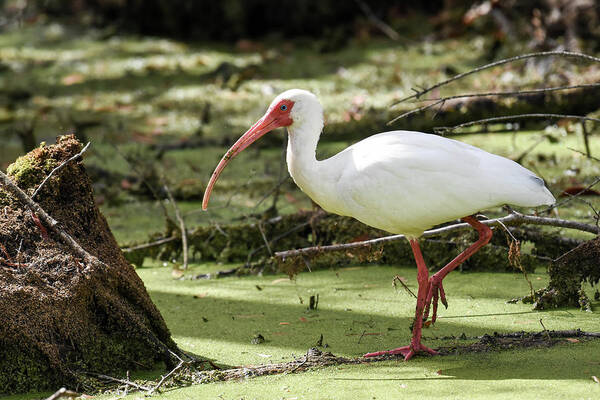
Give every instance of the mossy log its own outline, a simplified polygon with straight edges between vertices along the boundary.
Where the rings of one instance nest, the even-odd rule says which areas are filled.
[[[0,392],[7,393],[52,389],[62,386],[78,387],[89,390],[92,383],[86,373],[120,374],[126,370],[149,369],[162,360],[170,368],[177,360],[175,355],[186,357],[175,344],[162,317],[133,268],[123,256],[104,218],[95,205],[91,185],[82,162],[72,161],[50,178],[35,197],[39,205],[59,222],[60,228],[69,234],[88,252],[102,261],[107,268],[94,268],[90,274],[83,274],[85,264],[27,209],[4,189],[0,189]],[[82,145],[71,135],[59,137],[56,145],[39,147],[19,159],[8,168],[8,174],[18,186],[30,195],[51,170],[80,151]]]
[[[301,212],[260,221],[255,220],[250,222],[218,226],[201,226],[188,233],[189,252],[197,259],[227,263],[236,262],[247,262],[261,269],[268,265],[275,266],[260,231],[261,228],[272,252],[318,245],[345,243],[385,236],[386,232],[372,228],[352,218],[317,212]],[[369,248],[355,249],[351,251],[322,253],[310,260],[288,260],[280,267],[291,273],[306,266],[306,261],[310,263],[310,268],[326,268],[345,264],[355,261],[366,262],[375,261],[388,264],[404,264],[414,262],[411,250],[405,239]],[[530,272],[540,266],[546,268],[550,259],[555,258],[578,245],[579,241],[544,235],[534,228],[512,228],[513,235],[520,241],[533,243],[534,247],[530,254],[521,254],[521,265]],[[432,270],[439,269],[478,238],[475,231],[461,234],[452,233],[431,239],[423,239],[421,244],[426,261]],[[515,267],[510,264],[508,256],[509,246],[505,235],[498,231],[491,243],[483,248],[463,265],[462,269],[481,270],[512,271]],[[170,260],[181,255],[181,241],[175,238],[180,234],[175,228],[165,234],[174,239],[160,245],[126,252],[126,257],[132,262],[141,266],[145,257]],[[165,235],[154,235],[151,241]]]
[[[597,237],[578,246],[552,262],[549,268],[550,281],[547,287],[536,292],[534,298],[528,297],[523,300],[527,302],[534,302],[535,309],[546,309],[567,306],[578,306],[587,311],[591,311],[591,302],[581,286],[586,282],[596,286],[600,281],[600,237]]]

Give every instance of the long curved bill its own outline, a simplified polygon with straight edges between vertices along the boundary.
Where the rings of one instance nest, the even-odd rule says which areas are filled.
[[[228,163],[232,159],[246,148],[265,134],[278,127],[276,119],[268,114],[266,114],[253,125],[248,131],[244,133],[224,155],[215,169],[211,177],[204,194],[202,205],[203,210],[207,209],[208,204],[212,190],[221,173]]]

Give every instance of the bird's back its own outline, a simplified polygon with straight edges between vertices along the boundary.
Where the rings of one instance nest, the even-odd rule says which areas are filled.
[[[511,160],[498,156],[464,143],[435,135],[406,131],[393,131],[372,136],[321,162],[324,171],[336,171],[334,176],[328,176],[332,186],[330,193],[335,193],[336,201],[328,200],[326,210],[340,214],[351,216],[367,224],[390,232],[418,236],[425,230],[435,225],[475,213],[480,210],[504,204],[532,207],[547,204],[553,204],[555,200],[540,178],[530,171]]]

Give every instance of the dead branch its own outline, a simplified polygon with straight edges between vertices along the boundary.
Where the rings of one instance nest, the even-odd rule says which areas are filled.
[[[550,51],[546,52],[542,52],[530,53],[509,58],[496,61],[459,74],[458,74],[451,78],[421,90],[412,89],[417,93],[400,99],[391,105],[393,106],[414,98],[419,98],[425,94],[435,89],[478,72],[498,66],[512,62],[531,58],[552,56],[556,56],[570,58],[577,58],[594,62],[600,62],[600,58],[580,53],[563,51]]]
[[[532,118],[541,118],[564,119],[577,119],[581,121],[588,121],[600,122],[600,119],[596,118],[582,116],[558,114],[534,113],[529,114],[523,114],[504,116],[487,118],[468,122],[449,127],[435,127],[433,132],[443,134],[443,133],[470,126],[494,122]]]
[[[59,227],[59,223],[56,220],[43,210],[41,206],[34,201],[9,178],[4,172],[0,171],[0,183],[24,205],[28,207],[33,212],[48,226],[49,226],[54,233],[58,235],[62,242],[65,244],[88,264],[84,271],[85,274],[90,271],[90,266],[107,268],[106,265],[96,257],[89,253],[79,245],[75,239],[62,229]]]
[[[575,221],[553,218],[525,215],[514,211],[510,214],[501,218],[484,220],[479,222],[489,226],[500,226],[504,224],[508,226],[513,226],[525,224],[552,226],[579,230],[596,234],[600,234],[600,229],[595,226]],[[371,246],[383,243],[399,240],[406,237],[405,235],[399,234],[363,241],[350,243],[325,246],[316,246],[299,249],[289,250],[275,253],[275,257],[285,260],[286,257],[305,255],[316,255],[323,252],[338,251]],[[464,230],[471,226],[466,223],[459,223],[440,228],[429,230],[423,233],[422,237],[430,237],[450,232]]]
[[[442,107],[447,101],[466,98],[487,97],[498,96],[496,97],[527,96],[543,93],[573,89],[584,89],[596,87],[600,87],[600,83],[594,83],[592,84],[586,84],[562,86],[534,89],[498,92],[473,93],[436,98],[430,98],[419,100],[422,101],[434,101],[432,103],[404,113],[396,117],[387,123],[388,126],[400,120],[409,116],[429,109],[439,105]]]
[[[568,198],[562,201],[556,203],[550,206],[546,209],[541,212],[543,213],[547,213],[554,209],[559,207],[572,201],[578,199],[578,197],[590,189],[591,189],[600,182],[600,177],[599,175],[592,183],[582,190],[577,193],[577,194],[569,196]]]
[[[185,271],[188,267],[188,250],[187,231],[185,223],[182,217],[178,206],[173,197],[171,192],[166,184],[164,184],[163,187],[174,209],[176,218],[178,220],[180,228],[182,241],[183,261],[182,267]]]
[[[80,152],[66,160],[52,170],[43,180],[38,186],[35,190],[31,196],[31,199],[33,199],[49,179],[52,176],[69,163],[80,158],[90,145],[91,142],[88,142],[82,149]]]
[[[178,356],[175,353],[171,352],[171,354],[179,359],[179,364],[169,372],[165,375],[161,377],[160,381],[153,387],[148,391],[147,395],[151,395],[161,387],[167,379],[180,369],[181,369],[185,362]]]
[[[152,247],[159,246],[176,240],[179,238],[176,236],[172,236],[170,237],[164,238],[151,242],[133,246],[131,247],[123,248],[120,250],[126,253],[127,253]]]
[[[588,133],[586,126],[585,121],[582,121],[581,124],[583,137],[584,139],[584,143],[586,151],[586,155],[588,158],[592,158],[591,153],[589,142]]]
[[[69,390],[63,387],[58,390],[53,394],[45,399],[46,400],[56,400],[63,397],[74,398],[81,396],[79,393]]]
[[[102,374],[99,374],[91,372],[83,372],[88,375],[94,376],[100,379],[110,381],[127,385],[131,386],[139,390],[146,391],[150,391],[151,389],[149,387],[137,384],[136,383],[129,380],[126,380],[117,378]]]

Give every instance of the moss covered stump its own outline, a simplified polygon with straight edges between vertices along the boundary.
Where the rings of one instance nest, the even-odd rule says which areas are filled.
[[[143,283],[123,256],[104,218],[95,205],[90,182],[80,159],[68,163],[47,181],[35,198],[42,208],[59,222],[59,227],[70,235],[88,252],[102,261],[105,266],[84,274],[85,264],[49,228],[44,226],[34,214],[4,189],[0,187],[0,394],[52,389],[62,386],[90,390],[89,373],[119,374],[126,370],[149,369],[162,360],[169,368],[176,362],[175,355],[184,356],[173,341],[162,317],[150,298]],[[40,147],[21,157],[7,169],[8,174],[20,188],[30,195],[51,170],[80,151],[82,146],[73,135],[58,137],[56,145]]]
[[[534,302],[535,309],[548,309],[566,306],[578,306],[583,310],[591,311],[591,303],[582,286],[586,282],[596,286],[600,281],[600,236],[599,236],[580,245],[553,261],[549,269],[550,281],[547,287],[542,289],[535,293],[535,298],[527,297],[524,301]]]

